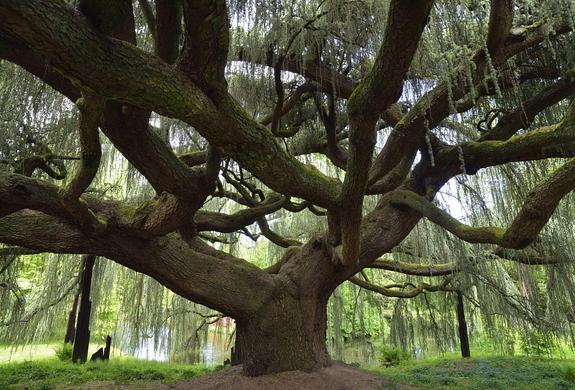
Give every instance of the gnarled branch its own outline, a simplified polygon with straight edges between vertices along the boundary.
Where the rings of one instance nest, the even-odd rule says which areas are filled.
[[[360,228],[363,202],[376,138],[375,126],[378,118],[391,104],[396,102],[401,94],[404,77],[409,68],[425,26],[433,3],[431,0],[393,0],[390,6],[384,40],[376,58],[374,66],[350,98],[348,105],[348,114],[350,118],[349,151],[346,173],[341,195],[342,207],[341,225],[343,246],[342,262],[346,265],[357,264],[360,248]]]
[[[416,286],[410,283],[406,283],[401,285],[394,285],[387,287],[378,286],[376,285],[356,277],[352,277],[347,279],[352,283],[357,285],[367,290],[381,294],[387,297],[402,298],[413,298],[424,292],[451,291],[457,291],[457,289],[448,286],[451,280],[452,279],[446,279],[441,285],[433,285],[425,283],[422,283]],[[411,287],[411,289],[406,291],[402,290],[407,287]]]
[[[574,158],[560,168],[529,194],[518,214],[507,229],[495,227],[473,227],[462,223],[439,208],[422,196],[410,191],[397,191],[392,194],[392,204],[407,206],[419,212],[433,222],[449,231],[461,239],[471,243],[489,243],[508,248],[519,249],[524,248],[534,240],[552,215],[561,199],[567,194],[575,189],[575,160]]]

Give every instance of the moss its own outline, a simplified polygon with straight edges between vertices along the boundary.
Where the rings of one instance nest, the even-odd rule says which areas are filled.
[[[124,216],[128,219],[130,219],[134,217],[136,213],[137,209],[123,202],[118,202],[117,207],[118,212],[123,216]]]
[[[526,31],[531,31],[539,28],[545,24],[545,20],[543,19],[540,20],[530,25],[524,27]]]

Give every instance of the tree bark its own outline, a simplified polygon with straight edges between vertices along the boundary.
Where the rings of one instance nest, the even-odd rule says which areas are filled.
[[[317,235],[309,243],[300,248],[285,261],[277,273],[272,275],[276,289],[251,315],[236,319],[236,331],[244,374],[254,376],[277,372],[296,370],[310,371],[326,367],[331,363],[326,344],[327,306],[330,295],[340,283],[338,273],[342,268],[332,262],[333,248],[329,246],[326,237]]]
[[[246,321],[238,321],[236,333],[240,347],[243,370],[246,375],[254,376],[284,371],[297,370],[310,371],[328,366],[330,361],[326,345],[327,298],[313,299],[298,299],[285,295],[276,298],[265,307],[257,315]]]

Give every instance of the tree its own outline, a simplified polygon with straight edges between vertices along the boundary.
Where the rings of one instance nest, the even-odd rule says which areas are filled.
[[[464,2],[427,0],[339,1],[279,2],[271,6],[249,1],[197,0],[138,2],[136,9],[130,0],[80,0],[77,7],[63,0],[0,0],[0,56],[27,70],[75,103],[80,113],[78,124],[80,159],[76,174],[59,186],[44,178],[58,157],[51,153],[34,153],[0,175],[0,242],[40,251],[99,255],[151,276],[178,294],[235,318],[244,371],[248,376],[295,369],[313,370],[330,363],[325,341],[327,300],[336,287],[347,280],[388,296],[409,297],[428,291],[451,289],[449,277],[439,284],[377,286],[354,275],[369,266],[414,275],[444,275],[458,272],[457,264],[445,263],[421,266],[379,259],[403,242],[423,216],[468,243],[494,244],[502,248],[521,249],[534,242],[563,197],[575,188],[575,159],[568,160],[532,189],[508,227],[473,227],[460,222],[432,202],[435,196],[450,179],[512,162],[570,158],[575,154],[575,106],[561,103],[575,92],[573,64],[565,50],[572,38],[572,14],[557,1],[531,15],[519,10],[524,3],[505,0],[480,1],[462,8]],[[101,155],[100,130],[153,187],[157,196],[137,205],[97,196],[87,190],[98,171]],[[239,232],[256,222],[263,236],[288,249],[270,268],[260,269],[249,262],[210,246],[206,241],[218,239],[205,232]],[[247,76],[260,80],[266,66],[272,69],[275,100],[270,115],[251,116],[247,110],[262,103],[232,92],[230,71],[238,61],[260,66]],[[307,210],[327,220],[327,227],[303,244],[274,233],[265,217],[281,209],[291,212]],[[170,134],[150,120],[152,112],[182,121],[204,138],[203,149],[180,155],[170,147]],[[430,37],[447,39],[469,29],[467,39],[445,58],[431,51]],[[343,181],[302,161],[302,156],[317,152],[345,173]],[[232,215],[203,210],[204,203],[213,197],[227,198],[245,207]],[[554,105],[565,112],[560,122],[546,126],[532,126],[539,114]],[[408,79],[426,87],[412,105],[400,101]],[[462,138],[476,117],[465,113],[487,108],[489,112],[476,128],[487,132]],[[380,151],[375,149],[379,135],[391,128]],[[528,98],[510,99],[518,91],[530,91]],[[364,213],[368,198],[378,198],[374,207]],[[517,106],[498,109],[504,101],[517,102]],[[258,33],[241,39],[249,27]],[[444,128],[461,136],[445,136]],[[280,19],[291,14],[288,25]],[[455,117],[466,123],[449,123]],[[302,131],[315,125],[318,131]]]

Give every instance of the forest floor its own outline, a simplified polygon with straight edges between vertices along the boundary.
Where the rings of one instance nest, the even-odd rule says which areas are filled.
[[[282,390],[375,390],[388,389],[403,390],[420,389],[417,387],[393,383],[382,376],[344,364],[333,364],[332,366],[312,372],[293,371],[254,377],[247,377],[243,375],[240,366],[225,369],[213,374],[169,386],[161,387],[163,389],[188,390],[186,389],[203,390],[230,389],[239,390],[267,389]]]
[[[452,358],[437,358],[426,360],[410,360],[393,367],[379,368],[372,370],[394,382],[417,386],[422,389],[445,390],[451,389],[480,390],[511,390],[542,390],[551,389],[560,390],[575,389],[575,360],[524,356],[491,356],[470,359]]]
[[[411,360],[392,367],[374,369],[367,371],[350,366],[339,364],[312,373],[298,372],[289,372],[252,378],[243,376],[239,367],[214,370],[201,366],[144,361],[132,359],[118,359],[105,363],[101,362],[78,365],[60,361],[55,358],[16,363],[0,364],[0,389],[43,389],[87,389],[91,390],[114,389],[173,389],[177,390],[192,389],[196,390],[219,389],[286,389],[291,390],[322,389],[353,390],[389,389],[406,390],[411,389],[464,390],[485,389],[494,390],[501,389],[506,390],[575,389],[575,360],[568,360],[518,356],[514,357],[487,357],[468,359],[453,358],[445,359]]]

